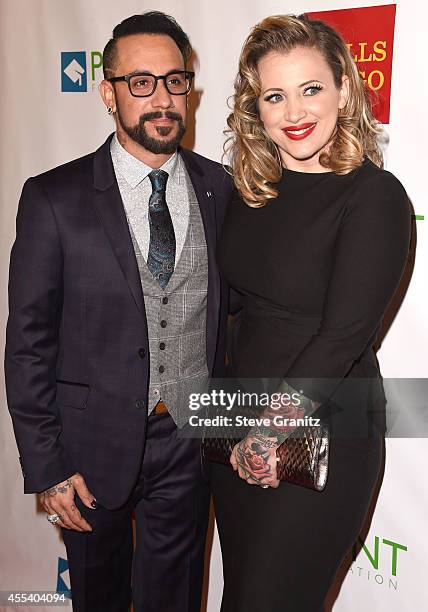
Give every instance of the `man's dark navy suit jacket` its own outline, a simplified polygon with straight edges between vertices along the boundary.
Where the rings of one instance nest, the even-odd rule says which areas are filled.
[[[24,476],[24,492],[41,492],[80,471],[100,504],[114,509],[126,501],[137,478],[144,448],[149,370],[149,350],[143,291],[127,222],[110,155],[111,136],[96,152],[29,179],[24,186],[17,214],[17,236],[11,254],[9,288],[9,311],[5,360],[7,395]],[[225,356],[228,289],[220,278],[215,259],[217,236],[232,189],[231,181],[221,165],[182,148],[181,153],[196,193],[206,234],[209,273],[207,307],[207,360],[210,374],[222,376]]]

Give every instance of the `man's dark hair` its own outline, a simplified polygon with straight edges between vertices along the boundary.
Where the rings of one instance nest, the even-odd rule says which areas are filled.
[[[192,50],[189,38],[173,17],[158,11],[150,11],[142,14],[132,16],[126,19],[116,26],[113,31],[112,36],[105,47],[103,54],[103,70],[105,78],[112,76],[117,60],[117,40],[124,37],[135,34],[157,34],[166,35],[172,38],[182,53],[185,65],[190,58]]]

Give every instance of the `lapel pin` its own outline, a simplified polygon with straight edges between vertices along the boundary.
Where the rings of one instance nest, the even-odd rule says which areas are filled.
[[[207,197],[212,197],[212,192],[211,191],[207,191],[207,193],[206,191]]]

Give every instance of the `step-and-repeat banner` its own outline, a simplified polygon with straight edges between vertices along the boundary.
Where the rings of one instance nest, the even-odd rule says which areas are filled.
[[[335,25],[343,34],[374,97],[376,114],[386,127],[385,149],[386,167],[402,181],[413,204],[417,239],[417,259],[409,258],[406,284],[412,275],[405,299],[398,311],[378,353],[384,377],[427,378],[426,272],[428,267],[426,227],[426,179],[428,128],[426,117],[428,105],[426,34],[428,7],[417,0],[399,0],[396,4],[371,0],[159,0],[155,1],[115,0],[0,0],[0,18],[2,137],[0,142],[1,190],[0,261],[0,341],[3,346],[7,308],[7,278],[9,254],[14,237],[17,203],[24,179],[96,149],[114,128],[97,91],[102,75],[102,51],[115,25],[130,15],[154,8],[172,14],[189,34],[194,47],[195,88],[189,103],[195,119],[184,144],[213,159],[221,158],[228,98],[231,94],[240,48],[252,25],[271,14],[310,13]],[[428,592],[426,574],[427,445],[424,439],[387,439],[385,474],[374,512],[342,569],[329,601],[336,612],[425,611]],[[0,591],[61,591],[69,594],[69,579],[66,553],[58,531],[48,524],[34,494],[25,496],[2,379],[0,383]],[[207,573],[206,609],[211,612],[219,611],[222,586],[222,564],[217,535],[214,529]],[[0,604],[0,611],[13,610],[7,604]]]

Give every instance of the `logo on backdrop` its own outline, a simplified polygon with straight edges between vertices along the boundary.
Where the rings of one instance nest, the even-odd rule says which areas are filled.
[[[79,93],[91,91],[97,88],[98,84],[98,80],[102,80],[102,73],[99,72],[102,67],[102,53],[98,51],[63,51],[61,54],[61,92],[77,92]]]
[[[372,94],[373,112],[377,119],[384,124],[389,123],[391,81],[396,5],[389,5],[306,13],[310,18],[324,21],[339,31],[347,43],[358,67],[360,73]]]
[[[86,53],[83,51],[79,52],[61,52],[61,91],[66,92],[87,92],[87,86]]]
[[[58,557],[57,582],[56,593],[63,593],[67,598],[71,599],[71,594],[69,574],[69,569],[68,560]]]
[[[397,591],[399,571],[404,560],[403,555],[407,550],[407,546],[391,540],[377,536],[366,537],[365,542],[359,537],[352,550],[352,563],[348,570],[351,575],[357,578],[364,578],[365,583],[369,582],[373,584],[382,586],[390,590]]]

